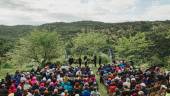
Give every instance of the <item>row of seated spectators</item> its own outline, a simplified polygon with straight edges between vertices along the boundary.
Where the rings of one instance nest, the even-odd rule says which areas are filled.
[[[118,63],[110,65],[106,65],[100,66],[98,70],[100,74],[100,82],[102,82],[106,87],[108,91],[109,96],[166,96],[166,92],[168,91],[169,93],[169,79],[170,75],[165,73],[161,71],[160,67],[156,67],[156,66],[151,67],[146,70],[135,69],[135,68],[126,62],[125,61],[121,61]]]
[[[61,66],[57,66],[53,64],[49,64],[51,65],[48,65],[43,68],[38,67],[35,71],[33,68],[30,72],[23,72],[15,71],[17,72],[13,75],[7,74],[5,79],[2,80],[0,84],[0,96],[100,96],[100,94],[98,91],[98,85],[96,81],[96,78],[93,72],[88,66],[86,67],[81,67]]]

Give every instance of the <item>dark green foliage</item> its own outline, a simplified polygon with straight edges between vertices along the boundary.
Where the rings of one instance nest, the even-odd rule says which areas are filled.
[[[9,40],[14,39],[18,39],[16,38],[21,37],[27,34],[33,30],[35,26],[36,27],[37,26],[23,25],[10,26],[0,25],[0,39],[9,39],[7,40],[11,39]]]

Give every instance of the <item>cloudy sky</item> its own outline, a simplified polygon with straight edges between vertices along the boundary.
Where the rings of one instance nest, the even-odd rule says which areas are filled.
[[[23,24],[29,24],[34,25],[52,22],[70,22],[84,20],[90,20],[108,22],[122,22],[127,21],[152,20],[170,20],[170,0],[0,0],[0,24],[10,25]]]

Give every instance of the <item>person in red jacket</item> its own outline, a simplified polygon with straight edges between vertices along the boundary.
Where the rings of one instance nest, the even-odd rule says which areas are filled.
[[[112,95],[116,93],[116,91],[117,87],[113,81],[109,86],[108,88],[109,96],[114,96]]]
[[[9,94],[14,93],[17,91],[17,90],[14,84],[13,84],[9,87],[8,92]]]

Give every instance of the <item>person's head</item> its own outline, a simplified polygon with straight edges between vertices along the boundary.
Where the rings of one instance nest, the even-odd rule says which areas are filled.
[[[54,94],[58,94],[58,89],[54,89]]]
[[[77,82],[76,81],[75,86],[79,86],[80,84],[81,83]]]
[[[8,71],[6,74],[7,75],[9,75]]]
[[[45,84],[44,83],[40,83],[40,87],[45,87]]]
[[[75,94],[75,96],[81,96],[79,94]]]
[[[64,90],[65,95],[68,95],[68,90]]]
[[[162,91],[166,91],[167,89],[168,88],[164,85],[161,85],[160,91],[161,90]]]
[[[85,83],[84,86],[87,87],[90,85],[87,83]]]
[[[135,78],[131,78],[131,82],[136,81],[136,79]]]
[[[16,70],[15,74],[19,74],[19,70]]]
[[[23,88],[20,86],[18,86],[17,89],[20,90]]]
[[[96,86],[94,86],[93,89],[93,91],[98,91]]]
[[[1,88],[6,88],[6,85],[5,84],[1,84],[0,87]]]
[[[145,83],[141,83],[140,85],[142,88],[146,87],[146,84]]]
[[[34,94],[39,94],[39,90],[37,88],[34,92]]]
[[[44,95],[46,95],[47,96],[49,93],[47,89],[44,91]]]
[[[139,91],[138,94],[138,96],[144,96],[144,92],[143,91]]]
[[[23,92],[24,96],[26,96],[28,94],[28,90],[24,90]]]
[[[140,91],[141,89],[141,85],[137,84],[135,87],[135,90]]]

